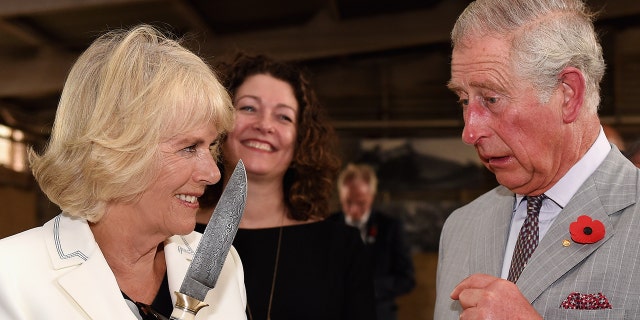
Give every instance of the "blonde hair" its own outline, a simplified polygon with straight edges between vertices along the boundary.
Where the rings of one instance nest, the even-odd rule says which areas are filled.
[[[49,143],[40,156],[31,148],[29,158],[34,176],[45,194],[65,212],[92,221],[98,221],[102,216],[108,202],[133,202],[157,177],[159,143],[198,125],[214,125],[220,135],[233,127],[233,109],[229,96],[207,64],[200,58],[151,26],[141,25],[128,30],[112,31],[98,38],[79,58],[72,68],[63,89]]]
[[[365,164],[359,164],[349,163],[340,173],[337,181],[338,191],[341,193],[345,184],[355,180],[361,180],[365,182],[369,185],[369,189],[371,193],[375,195],[377,191],[378,180],[375,171],[372,166]]]

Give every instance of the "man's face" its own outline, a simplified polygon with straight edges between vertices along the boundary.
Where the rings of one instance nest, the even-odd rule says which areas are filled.
[[[540,103],[537,92],[531,83],[516,74],[512,67],[509,52],[509,43],[501,38],[485,37],[470,38],[465,43],[454,48],[452,56],[450,88],[458,95],[463,110],[464,126],[462,138],[465,143],[474,146],[483,164],[496,175],[498,182],[516,193],[528,194],[547,189],[561,177],[562,169],[564,129],[562,110],[563,95],[556,86],[548,103]]]
[[[340,192],[340,199],[343,212],[348,216],[355,221],[360,221],[365,213],[369,212],[371,208],[374,199],[374,195],[366,182],[361,179],[356,179],[351,181],[346,182]]]

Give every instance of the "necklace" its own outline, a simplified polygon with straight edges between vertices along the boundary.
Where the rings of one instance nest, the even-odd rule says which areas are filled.
[[[274,268],[270,293],[268,307],[266,320],[271,320],[271,316],[270,318],[272,304],[277,273],[280,253],[281,243],[283,231],[283,225],[280,225],[277,246]],[[253,320],[251,309],[247,300],[247,308],[249,320]]]

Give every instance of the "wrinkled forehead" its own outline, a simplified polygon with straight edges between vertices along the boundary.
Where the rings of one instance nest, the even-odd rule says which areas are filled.
[[[467,37],[453,48],[452,53],[452,64],[463,64],[472,63],[478,61],[497,61],[506,62],[510,61],[511,55],[511,40],[503,37],[484,35],[480,35],[476,36],[471,36]]]
[[[505,40],[493,37],[481,37],[468,40],[453,49],[451,63],[451,79],[448,85],[451,90],[457,91],[470,86],[477,86],[479,81],[478,78],[494,78],[498,82],[503,82],[505,77],[513,72],[509,43]]]

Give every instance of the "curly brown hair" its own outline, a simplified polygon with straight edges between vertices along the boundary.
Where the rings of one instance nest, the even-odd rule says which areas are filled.
[[[330,126],[325,112],[319,102],[307,76],[307,72],[295,63],[278,61],[265,55],[250,55],[240,51],[231,62],[219,64],[216,70],[223,84],[231,96],[233,101],[237,90],[248,77],[258,74],[266,74],[290,84],[299,106],[299,120],[297,124],[297,135],[292,162],[285,174],[283,181],[284,200],[289,209],[290,218],[301,221],[317,218],[322,219],[329,215],[329,201],[333,191],[333,185],[340,166],[340,159],[336,153],[337,139],[334,129]],[[200,200],[202,206],[217,201],[222,187],[218,184],[210,187],[206,194]],[[228,166],[236,164],[225,164],[220,165],[222,171],[233,170]]]

